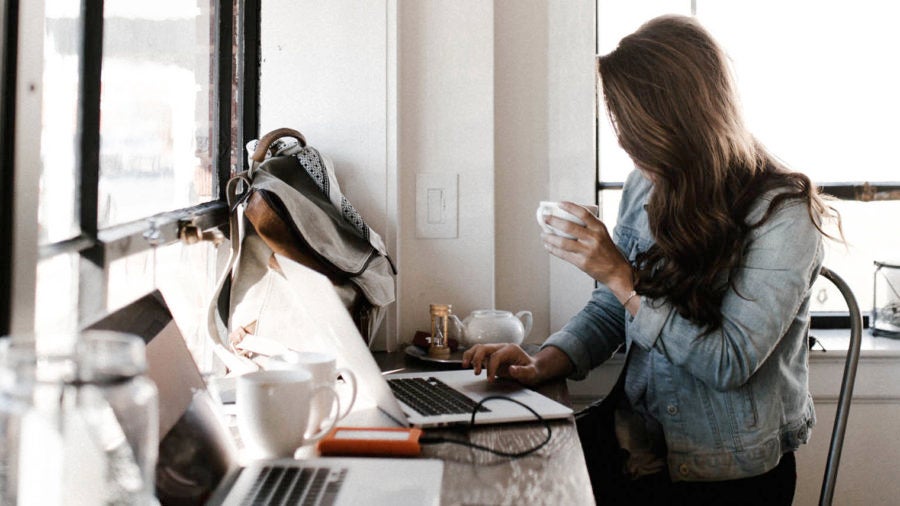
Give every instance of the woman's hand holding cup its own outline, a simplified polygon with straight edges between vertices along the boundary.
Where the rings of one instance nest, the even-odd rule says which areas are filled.
[[[615,245],[606,226],[596,215],[596,206],[585,206],[566,201],[555,203],[541,202],[538,212],[539,221],[547,227],[541,235],[545,248],[552,254],[574,265],[599,282],[605,284],[615,291],[629,292],[633,285],[631,266]],[[551,210],[544,213],[543,209]]]

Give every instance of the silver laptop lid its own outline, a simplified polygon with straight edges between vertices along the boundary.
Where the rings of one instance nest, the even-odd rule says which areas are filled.
[[[366,412],[380,409],[395,424],[403,426],[410,425],[404,412],[392,393],[370,351],[327,277],[285,257],[275,254],[285,278],[273,281],[286,283],[296,296],[295,300],[286,302],[285,312],[290,312],[290,335],[286,335],[283,329],[267,327],[266,321],[260,321],[257,331],[258,335],[277,340],[294,350],[327,352],[336,355],[338,368],[347,367],[357,376],[359,392],[352,412]],[[354,418],[352,414],[341,423],[352,426]]]
[[[287,335],[284,329],[267,329],[262,321],[256,330],[258,335],[279,340],[287,347],[301,351],[329,351],[337,356],[338,367],[348,367],[357,375],[360,391],[353,411],[378,408],[396,423],[406,426],[432,427],[468,423],[472,414],[468,412],[454,415],[422,416],[410,407],[405,410],[395,396],[331,283],[326,277],[302,265],[276,254],[284,277],[273,281],[288,283],[297,300],[286,301],[282,314],[290,313],[291,335]],[[437,378],[471,398],[477,400],[488,395],[503,395],[515,398],[529,406],[545,418],[562,418],[571,415],[572,410],[538,393],[513,383],[499,384],[486,382],[484,374],[476,377],[471,370],[437,371],[391,375],[386,378],[420,376]],[[476,416],[476,424],[537,420],[533,413],[513,403],[492,401],[489,412]],[[344,425],[352,425],[352,418],[344,421]]]
[[[156,494],[162,503],[201,503],[209,496],[225,476],[237,463],[237,449],[215,401],[206,389],[203,379],[163,297],[159,291],[154,291],[92,324],[88,328],[126,332],[140,336],[146,342],[147,374],[157,385],[159,405],[159,452],[156,470]]]

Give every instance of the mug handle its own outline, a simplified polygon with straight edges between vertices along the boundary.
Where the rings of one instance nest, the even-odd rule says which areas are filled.
[[[304,444],[317,441],[330,432],[335,426],[339,419],[340,407],[340,401],[337,393],[333,386],[327,385],[320,385],[314,389],[311,398],[315,398],[323,392],[327,392],[332,397],[332,409],[329,414],[333,413],[334,415],[330,417],[330,421],[325,428],[309,436],[304,436]],[[312,410],[310,410],[310,416],[312,416]]]
[[[533,325],[533,316],[531,312],[526,310],[517,312],[515,316],[521,320],[524,326],[524,337],[523,339],[528,337],[532,329]]]
[[[354,404],[357,394],[357,380],[355,374],[350,369],[344,368],[339,368],[336,375],[344,378],[345,381],[351,383],[351,396],[350,400],[346,405],[345,411],[343,413],[339,413],[337,418],[340,420],[344,418],[349,414],[351,409]]]
[[[544,217],[547,215],[552,215],[552,212],[548,212],[548,208],[543,205],[539,205],[536,212],[536,218],[539,225],[543,232],[548,233],[553,233],[552,229],[549,225],[544,222]]]

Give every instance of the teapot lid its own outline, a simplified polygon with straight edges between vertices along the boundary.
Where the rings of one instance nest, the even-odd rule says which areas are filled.
[[[473,311],[471,315],[478,316],[500,316],[513,315],[510,311],[494,309],[479,309]]]

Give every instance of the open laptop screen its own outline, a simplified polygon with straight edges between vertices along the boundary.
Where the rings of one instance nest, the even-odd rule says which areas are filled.
[[[155,291],[90,325],[89,329],[120,331],[136,335],[145,341],[148,366],[147,374],[156,383],[158,391],[160,440],[156,474],[156,495],[162,504],[203,504],[236,460],[236,449],[227,428],[220,418],[214,401],[205,388],[205,383],[160,292]]]

